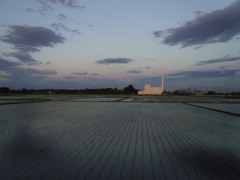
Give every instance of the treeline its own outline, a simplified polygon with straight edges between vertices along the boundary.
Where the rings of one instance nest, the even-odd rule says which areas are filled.
[[[20,89],[11,89],[7,87],[0,87],[0,94],[50,94],[48,95],[55,94],[137,94],[137,91],[139,91],[132,86],[131,84],[122,89],[114,88],[107,88],[89,89],[38,89],[40,90],[32,89],[28,89],[24,88]]]
[[[168,95],[174,95],[185,96],[200,95],[206,95],[210,96],[219,95],[225,95],[236,96],[240,96],[240,91],[224,92],[226,93],[220,92],[211,91],[201,92],[203,91],[190,92],[187,90],[178,90],[171,92],[167,92]]]

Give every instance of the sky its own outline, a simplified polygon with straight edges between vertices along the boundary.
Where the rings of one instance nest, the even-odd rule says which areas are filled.
[[[143,89],[144,84],[150,84],[154,86],[161,86],[161,71],[165,73],[165,87],[167,91],[192,87],[203,88],[215,88],[240,89],[240,0],[181,0],[171,0],[167,1],[161,0],[20,0],[1,0],[0,7],[0,87],[8,87],[14,89],[26,88],[31,89],[42,89],[49,88],[60,89],[111,88],[123,88],[132,83],[136,89]]]

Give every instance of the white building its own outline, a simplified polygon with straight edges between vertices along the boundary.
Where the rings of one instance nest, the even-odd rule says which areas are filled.
[[[164,72],[162,72],[162,87],[154,87],[149,84],[144,85],[144,90],[140,91],[138,91],[138,94],[141,95],[159,95],[163,93],[164,89]]]

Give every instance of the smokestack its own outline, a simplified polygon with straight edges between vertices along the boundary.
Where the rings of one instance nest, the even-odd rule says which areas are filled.
[[[162,69],[162,91],[164,91],[164,71]]]

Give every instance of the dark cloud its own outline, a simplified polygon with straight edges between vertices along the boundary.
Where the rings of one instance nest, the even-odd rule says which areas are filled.
[[[64,20],[68,17],[66,15],[61,13],[60,15],[59,13],[58,20],[60,21]]]
[[[193,20],[187,22],[182,26],[175,28],[169,29],[166,31],[167,35],[163,38],[163,43],[171,46],[174,45],[180,44],[184,47],[198,45],[213,43],[218,42],[225,42],[229,41],[233,38],[240,33],[240,0],[239,0],[223,9],[214,11],[206,14],[199,14],[197,18]],[[161,31],[156,31],[153,33],[157,38],[162,34]]]
[[[7,70],[13,68],[14,68],[19,65],[22,65],[20,63],[7,60],[7,59],[0,58],[0,70]]]
[[[37,76],[54,75],[58,73],[54,70],[42,70],[31,68],[26,68],[17,67],[13,68],[5,71],[12,74],[12,77],[16,78],[16,80],[19,79],[21,79],[25,77],[29,77],[35,75],[33,76]],[[31,83],[30,81],[29,83]]]
[[[75,29],[71,29],[66,27],[66,26],[61,23],[52,23],[52,27],[57,31],[64,30],[68,32],[70,32],[80,35],[82,34],[78,31],[80,30]]]
[[[103,64],[105,65],[114,64],[127,64],[132,62],[134,60],[127,58],[106,58],[108,59],[99,60],[95,63],[99,64]]]
[[[84,75],[88,75],[88,72],[74,72],[70,74],[75,75],[80,75],[80,76]]]
[[[136,74],[142,73],[142,71],[138,70],[128,70],[127,73]]]
[[[21,67],[22,64],[18,62],[11,61],[7,59],[0,58],[0,70],[3,70],[9,73],[16,75],[48,75],[57,74],[57,72],[53,70],[42,70],[31,68],[25,68]]]
[[[42,5],[41,9],[39,11],[42,15],[46,15],[48,11],[53,10],[53,9],[48,3],[43,0],[35,0],[38,2]]]
[[[154,31],[153,34],[155,37],[161,37],[163,35],[163,31]]]
[[[28,68],[26,69],[24,68],[17,67],[15,68],[5,71],[7,75],[2,77],[3,81],[0,83],[3,85],[12,88],[38,88],[36,89],[43,88],[47,88],[52,87],[52,84],[55,83],[50,81],[52,80],[47,77],[53,75],[57,74],[57,72],[53,70],[43,70]]]
[[[35,10],[38,11],[41,15],[45,15],[49,13],[49,11],[53,11],[54,10],[54,6],[58,4],[63,6],[64,7],[75,9],[82,9],[86,7],[84,6],[82,6],[78,5],[77,1],[79,0],[36,0],[40,5],[41,3],[41,7]],[[67,17],[65,16],[61,16],[64,14],[60,14],[60,17],[59,15],[58,20],[63,20]],[[33,8],[29,8],[27,9],[31,9]],[[32,10],[28,11],[28,12],[32,12],[30,11]],[[34,8],[33,10],[35,11]]]
[[[101,74],[97,73],[94,73],[90,74],[90,76],[99,76]]]
[[[32,8],[27,8],[26,11],[31,13],[36,11]]]
[[[10,61],[6,59],[0,58],[0,71],[2,71],[2,74],[0,80],[2,85],[10,87],[19,88],[35,88],[44,87],[47,85],[51,86],[51,84],[47,82],[49,81],[47,77],[48,76],[57,74],[57,72],[53,70],[49,70],[43,69],[43,70],[31,68],[25,68],[21,67],[22,64],[18,62]]]
[[[198,17],[202,15],[204,13],[201,11],[196,11],[194,12]]]
[[[54,70],[42,70],[30,68],[26,68],[28,69],[22,69],[22,73],[23,72],[29,75],[53,75],[58,73]]]
[[[172,78],[178,78],[183,80],[186,79],[206,78],[211,78],[228,77],[232,78],[231,77],[235,76],[235,73],[240,71],[240,69],[230,69],[226,70],[218,70],[200,71],[186,71],[170,74],[169,73],[167,77]]]
[[[78,5],[78,0],[38,0],[36,1],[40,3],[46,8],[51,9],[53,8],[49,5],[51,4],[53,5],[60,4],[66,7],[74,8],[79,9],[86,8],[83,6]]]
[[[7,56],[15,57],[16,58],[23,63],[29,65],[38,65],[42,64],[33,58],[32,57],[29,53],[21,52],[11,52],[13,53],[8,53]]]
[[[225,57],[220,58],[216,59],[212,59],[203,61],[196,62],[198,63],[195,65],[199,66],[202,65],[206,65],[216,63],[228,62],[232,61],[236,61],[240,60],[240,56],[236,57],[225,56]]]
[[[1,41],[8,43],[13,45],[15,49],[20,50],[18,51],[26,52],[30,53],[40,51],[40,48],[45,47],[52,47],[57,44],[62,43],[64,42],[65,38],[59,35],[55,34],[55,32],[50,29],[43,27],[37,26],[33,27],[29,26],[24,26],[12,25],[14,26],[10,26],[8,31],[7,34],[1,37]]]
[[[91,24],[89,24],[88,27],[93,28],[93,25]]]

